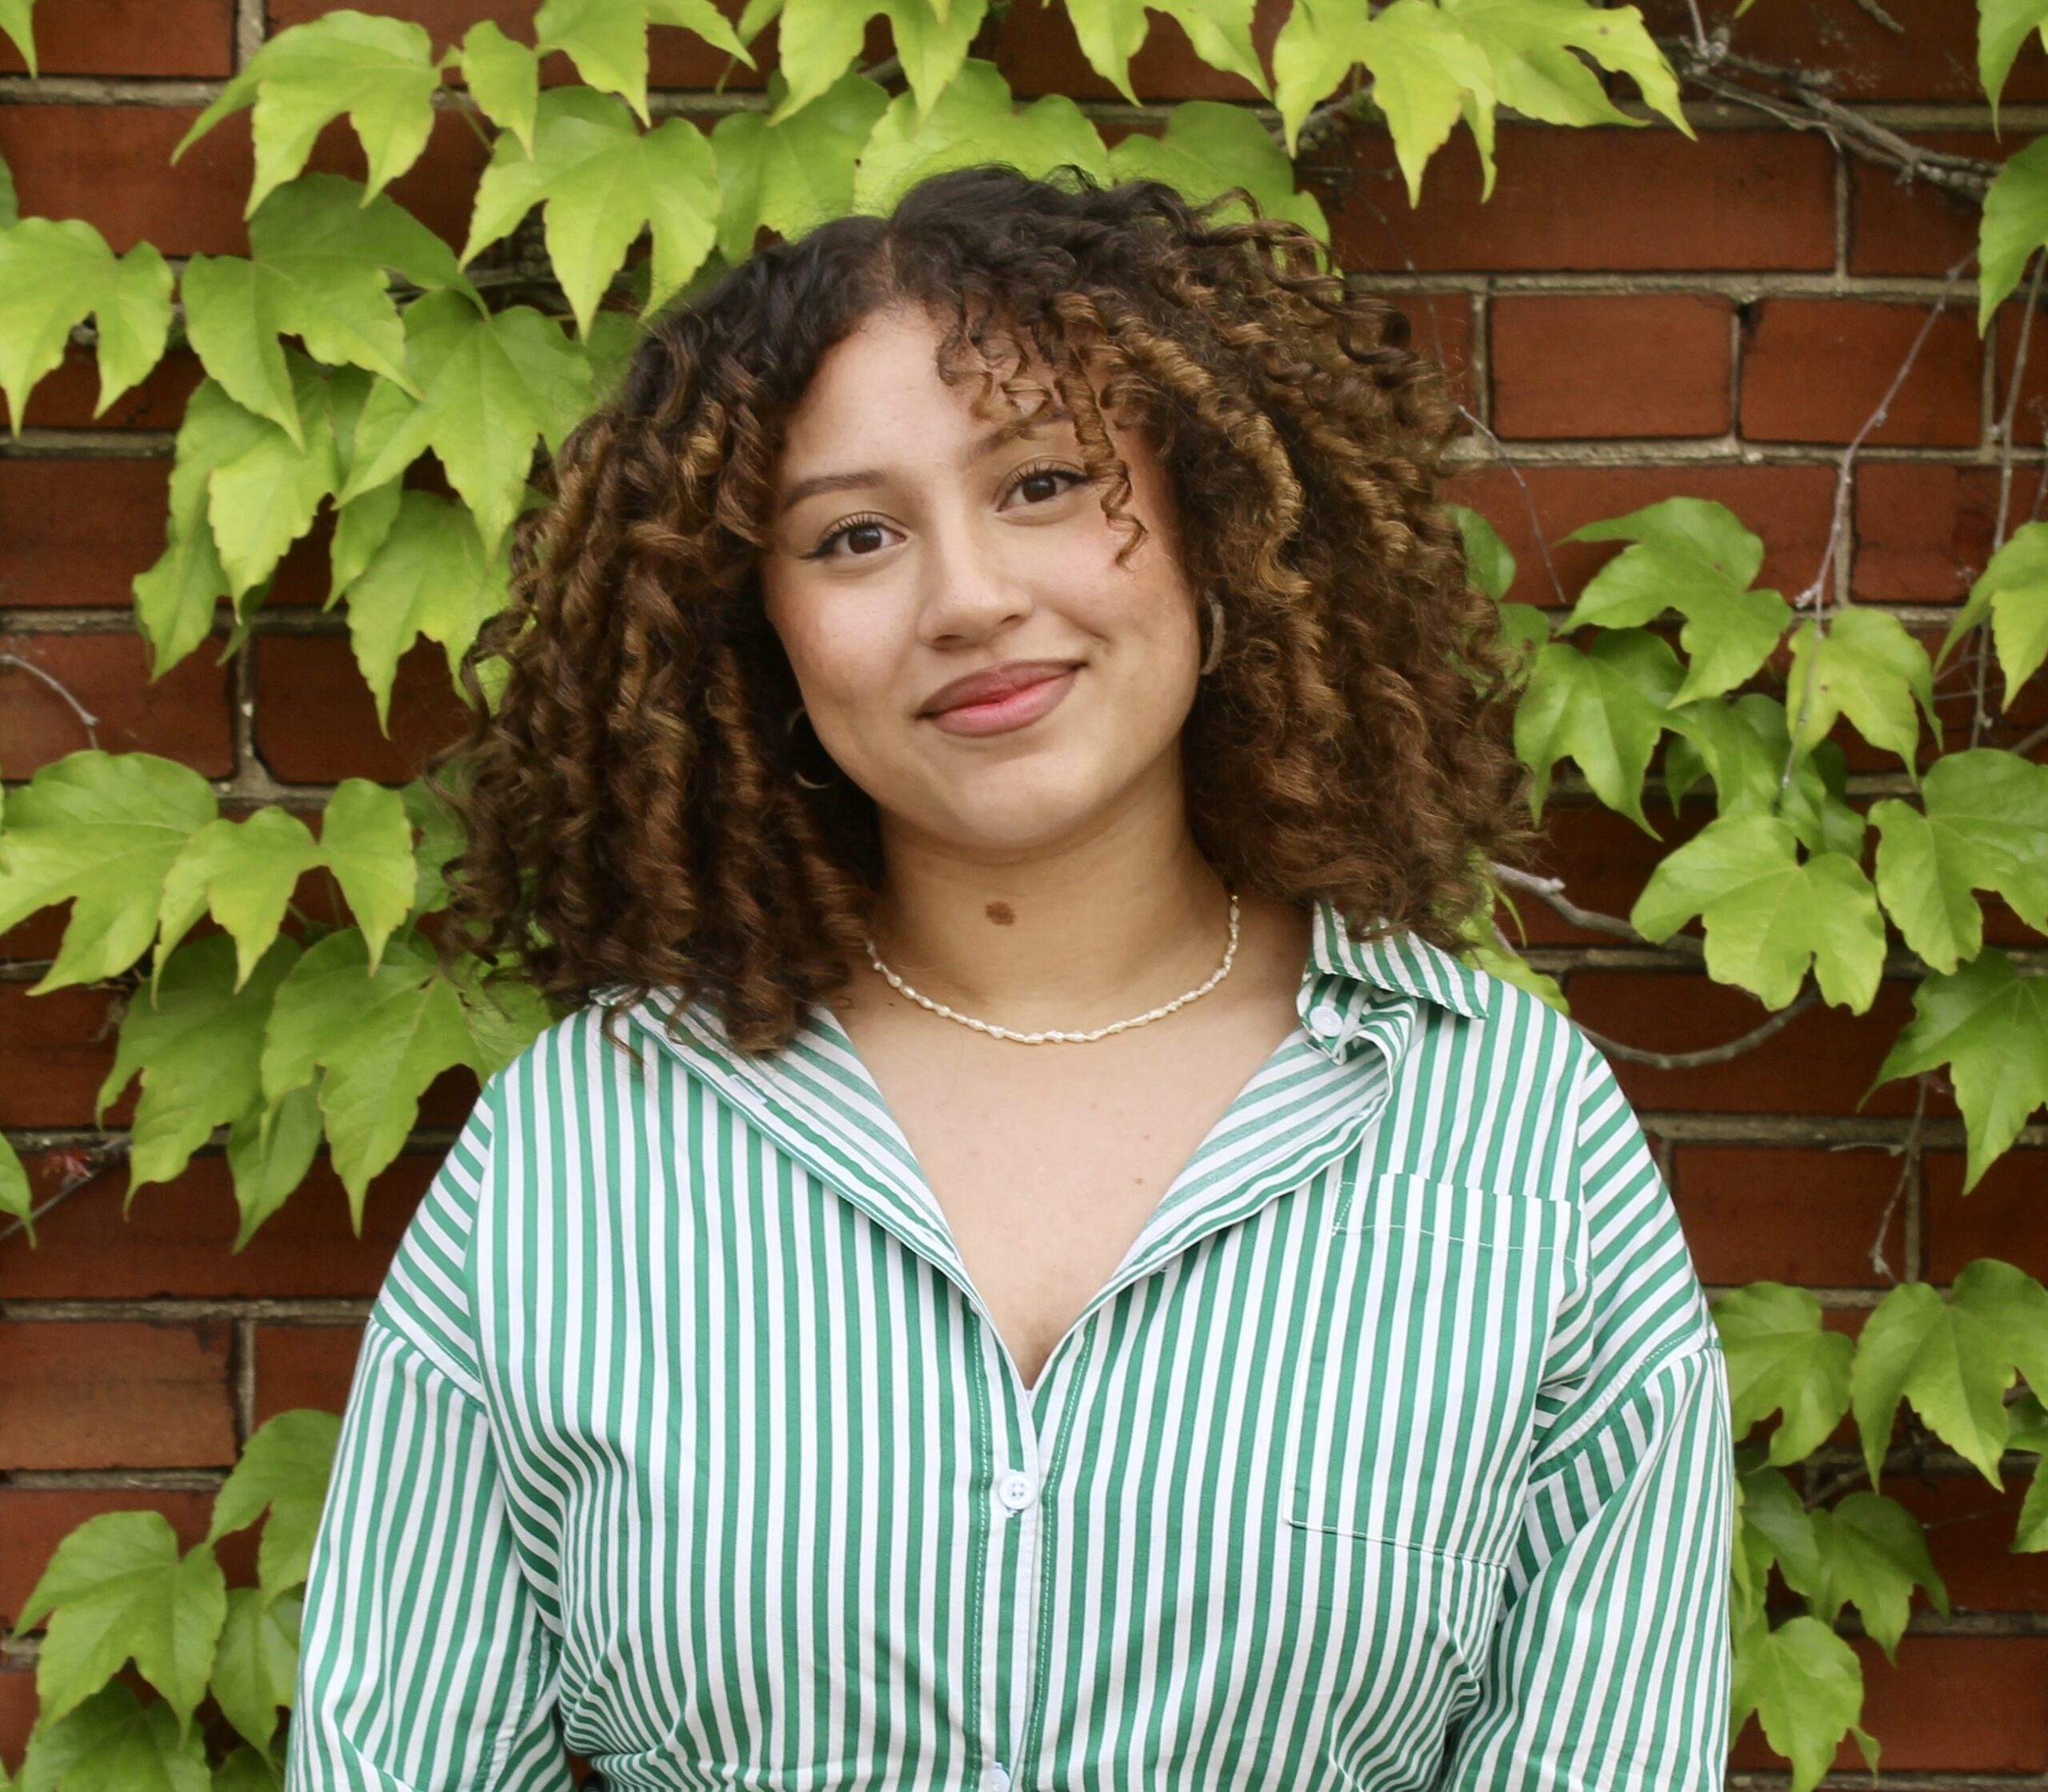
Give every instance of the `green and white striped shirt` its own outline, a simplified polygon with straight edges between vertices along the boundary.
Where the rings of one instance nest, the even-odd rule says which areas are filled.
[[[1734,1486],[1724,1358],[1673,1205],[1606,1062],[1568,1020],[1410,936],[1361,946],[1322,903],[1298,998],[1302,1023],[1245,1086],[1161,1199],[1125,1257],[1026,1388],[977,1293],[908,1144],[835,1015],[819,1005],[783,1053],[746,1059],[700,1004],[667,1040],[668,991],[633,1010],[630,1056],[602,1038],[595,1005],[563,1018],[491,1078],[403,1238],[366,1330],[310,1567],[286,1779],[291,1791],[569,1788],[565,1743],[622,1791],[742,1786],[782,1792],[1155,1792],[1719,1788],[1726,1759]]]

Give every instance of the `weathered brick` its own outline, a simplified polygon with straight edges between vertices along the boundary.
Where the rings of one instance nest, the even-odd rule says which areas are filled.
[[[232,1330],[223,1322],[0,1322],[0,1354],[8,1366],[0,1378],[0,1470],[147,1468],[229,1466],[237,1454],[228,1382]]]
[[[164,458],[74,460],[0,458],[0,514],[9,518],[9,526],[0,533],[0,606],[131,608],[133,579],[154,563],[165,548],[170,461]]]
[[[1852,572],[1853,594],[1862,601],[1902,603],[1960,602],[1990,558],[1998,501],[1998,475],[1995,469],[1920,462],[1861,462],[1854,473],[1855,545]],[[2023,468],[2014,482],[2009,527],[2026,519],[2035,480],[2031,470]]]
[[[1927,1279],[1946,1285],[1970,1262],[1985,1257],[2014,1263],[2037,1278],[2048,1280],[2048,1206],[2041,1197],[2048,1183],[2048,1154],[2038,1148],[2018,1147],[1997,1159],[1967,1195],[1962,1190],[1966,1161],[1960,1151],[1930,1151],[1925,1158],[1927,1194],[1924,1236]]]
[[[1120,99],[1119,90],[1090,66],[1080,50],[1066,10],[1037,0],[1019,0],[995,27],[990,54],[1015,93],[1024,97],[1058,93],[1078,98]],[[1150,32],[1130,64],[1132,88],[1148,102],[1198,98],[1242,101],[1258,98],[1256,90],[1241,78],[1214,69],[1198,58],[1178,22],[1157,11],[1149,14]],[[1270,74],[1272,45],[1290,10],[1287,0],[1258,0],[1251,26],[1252,40]]]
[[[1829,269],[1834,258],[1832,161],[1824,142],[1779,132],[1711,131],[1691,142],[1666,126],[1564,129],[1503,123],[1498,134],[1496,189],[1482,202],[1477,154],[1462,128],[1428,166],[1419,211],[1411,207],[1386,132],[1361,128],[1334,148],[1304,157],[1304,178],[1320,177],[1342,265],[1361,271],[1434,270]]]
[[[362,1328],[359,1322],[334,1326],[266,1324],[255,1328],[256,1377],[254,1417],[259,1426],[282,1411],[310,1408],[337,1413],[343,1411],[362,1342]]]
[[[1745,320],[1739,430],[1747,440],[1845,442],[1853,438],[1876,408],[1910,351],[1927,317],[1928,306],[1869,300],[1778,297],[1762,300]],[[1866,442],[1972,446],[1980,439],[1979,345],[1974,326],[1962,308],[1951,305],[1934,322],[1908,378]]]
[[[2040,447],[2048,438],[2048,303],[2044,303],[2027,333],[2026,354],[2014,420],[2014,441],[2022,447]],[[2024,317],[2024,298],[2014,298],[2000,306],[1990,325],[1994,375],[1991,403],[1993,419],[2002,421]],[[2024,466],[2015,469],[2015,520],[2021,520],[2032,504],[2038,473]]]
[[[234,762],[227,669],[217,664],[220,639],[212,637],[152,682],[146,646],[139,633],[126,632],[76,634],[0,634],[0,650],[30,662],[61,682],[97,721],[98,746],[111,753],[146,751],[180,760],[209,778],[230,775]],[[59,693],[18,666],[0,666],[0,762],[10,777],[26,777],[42,766],[94,744],[76,712]]]
[[[94,1096],[112,1065],[117,1046],[110,1020],[113,997],[107,990],[72,986],[34,996],[26,982],[0,982],[0,1124],[18,1127],[90,1126]],[[124,1127],[132,1117],[138,1086],[133,1084],[106,1109],[106,1123]]]
[[[13,1629],[36,1582],[63,1538],[89,1520],[110,1513],[146,1510],[160,1513],[170,1523],[183,1551],[202,1542],[211,1523],[214,1495],[206,1491],[162,1489],[37,1489],[0,1486],[0,1627]],[[232,1534],[216,1545],[216,1553],[232,1585],[254,1582],[255,1530]]]
[[[1594,802],[1554,804],[1546,810],[1539,855],[1529,868],[1537,874],[1559,878],[1565,882],[1569,899],[1584,910],[1626,919],[1658,862],[1710,821],[1714,810],[1708,801],[1692,800],[1675,817],[1661,796],[1651,795],[1644,809],[1658,836],[1647,835],[1630,819]],[[1537,896],[1511,891],[1529,944],[1612,944],[1612,936],[1574,926]]]
[[[1498,462],[1461,473],[1446,484],[1446,495],[1480,511],[1501,534],[1517,558],[1516,579],[1510,594],[1516,601],[1566,608],[1598,568],[1621,550],[1621,543],[1565,543],[1561,538],[1590,522],[1620,516],[1674,496],[1692,497],[1723,503],[1762,538],[1766,551],[1758,582],[1790,594],[1810,582],[1818,568],[1831,516],[1834,473],[1826,466],[1578,466],[1534,465],[1514,470]],[[1538,530],[1565,593],[1562,602],[1545,569]]]
[[[62,362],[33,389],[25,408],[24,426],[43,428],[141,429],[174,430],[182,418],[190,394],[204,377],[204,369],[189,348],[173,348],[141,382],[115,398],[102,414],[93,414],[100,398],[97,356],[91,350],[67,340]],[[6,401],[0,398],[0,420],[10,415]],[[0,131],[5,131],[5,116],[0,114]]]
[[[39,1223],[37,1248],[11,1247],[5,1285],[11,1298],[267,1298],[372,1297],[378,1291],[393,1253],[442,1154],[407,1154],[374,1181],[366,1198],[362,1238],[351,1231],[346,1196],[324,1152],[282,1208],[265,1220],[241,1253],[232,1250],[240,1220],[226,1156],[200,1154],[174,1182],[146,1184],[129,1202],[128,1177],[117,1169],[77,1191]],[[38,1197],[58,1184],[58,1168],[38,1154],[25,1159]]]
[[[2025,1470],[2002,1476],[2006,1486],[2001,1493],[1973,1471],[1964,1475],[1884,1475],[1881,1493],[1902,1504],[1926,1526],[1939,1527],[1930,1537],[1930,1550],[1955,1610],[2018,1612],[2048,1609],[2048,1553],[2012,1550],[2022,1506],[2034,1476]],[[1914,1610],[1926,1610],[1925,1591],[1915,1594]]]
[[[1730,301],[1712,294],[1659,294],[1618,295],[1510,294],[1495,299],[1489,313],[1494,429],[1509,438],[1687,437],[1724,434],[1730,424]]]
[[[399,784],[412,778],[434,747],[460,734],[462,712],[441,645],[422,639],[402,657],[397,667],[389,710],[390,738],[378,731],[374,700],[343,635],[262,637],[256,646],[256,748],[274,776],[286,782],[329,782],[351,775]]]
[[[1976,247],[1982,206],[1970,197],[1933,182],[1853,158],[1849,160],[1850,208],[1847,268],[1854,275],[1941,275]],[[1985,133],[1912,131],[1914,144],[1930,151],[2003,161],[2026,145],[2031,138],[2009,129],[2002,140]]]
[[[1470,298],[1462,292],[1416,290],[1382,293],[1407,318],[1410,327],[1410,348],[1436,361],[1445,370],[1454,399],[1470,410],[1477,403],[1472,365],[1472,307]]]
[[[1888,1286],[1890,1283],[1870,1262],[1870,1250],[1899,1182],[1899,1160],[1882,1150],[1681,1145],[1677,1150],[1674,1196],[1701,1278],[1708,1283],[1738,1284],[1769,1279],[1832,1287]],[[1904,1205],[1902,1201],[1886,1226],[1882,1251],[1895,1278],[1904,1272]]]
[[[38,74],[146,77],[218,77],[233,70],[233,7],[224,0],[102,0],[93,7],[45,6],[33,14]],[[0,36],[0,74],[26,73],[27,65],[10,40]]]
[[[1862,1665],[1865,1687],[1862,1726],[1880,1743],[1883,1772],[1940,1770],[1986,1773],[2038,1773],[2048,1762],[2048,1638],[1910,1636],[1901,1638],[1895,1668],[1870,1638],[1850,1639]],[[1763,1743],[1759,1722],[1753,1717],[1731,1750],[1729,1766],[1736,1771],[1782,1769],[1785,1763]],[[1845,1735],[1833,1765],[1836,1774],[1867,1781],[1869,1770],[1853,1739]]]
[[[1826,1004],[1804,1013],[1757,1047],[1722,1064],[1674,1071],[1618,1061],[1614,1070],[1626,1094],[1642,1110],[1732,1114],[1910,1114],[1914,1087],[1910,1080],[1886,1083],[1858,1108],[1897,1033],[1910,1017],[1910,987],[1887,981],[1867,1015],[1856,1017]],[[1641,1049],[1674,1054],[1718,1046],[1747,1034],[1768,1017],[1754,997],[1699,974],[1582,970],[1571,974],[1566,986],[1575,1019],[1595,1031]],[[1953,1104],[1936,1095],[1928,1103],[1928,1113],[1953,1114]]]

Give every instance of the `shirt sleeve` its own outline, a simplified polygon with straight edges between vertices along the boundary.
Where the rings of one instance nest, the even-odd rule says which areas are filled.
[[[557,1645],[518,1560],[495,1439],[478,1372],[467,1293],[467,1242],[490,1162],[493,1125],[487,1088],[408,1226],[366,1326],[342,1423],[333,1473],[313,1546],[306,1590],[294,1705],[286,1740],[286,1792],[571,1792],[574,1782],[556,1722]]]
[[[1585,1239],[1587,1294],[1561,1322],[1548,1366],[1542,1421],[1482,1694],[1448,1739],[1442,1785],[1450,1792],[1721,1792],[1728,1750],[1732,1668],[1729,1613],[1735,1498],[1729,1398],[1722,1346],[1671,1202],[1638,1122],[1602,1057],[1586,1043],[1576,1090],[1575,1174]]]

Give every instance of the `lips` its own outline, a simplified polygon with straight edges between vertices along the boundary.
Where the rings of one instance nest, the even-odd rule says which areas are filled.
[[[966,706],[994,702],[1028,686],[1057,677],[1079,663],[1066,660],[1011,661],[957,679],[943,686],[929,699],[919,714],[928,716]]]

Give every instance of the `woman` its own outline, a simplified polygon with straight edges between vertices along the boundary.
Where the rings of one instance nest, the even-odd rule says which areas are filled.
[[[650,327],[616,398],[578,430],[516,560],[514,602],[478,646],[508,662],[502,697],[462,748],[470,838],[454,908],[486,956],[513,950],[563,1016],[493,1078],[406,1233],[366,1330],[307,1588],[291,1786],[561,1788],[570,1749],[616,1787],[1195,1789],[1719,1787],[1726,1752],[1732,1480],[1724,1364],[1671,1202],[1605,1062],[1566,1020],[1454,955],[1485,901],[1485,860],[1519,843],[1498,636],[1434,486],[1454,410],[1390,309],[1324,274],[1299,230],[1192,209],[1159,185],[1041,184],[988,168],[928,180],[895,210],[765,250]]]

